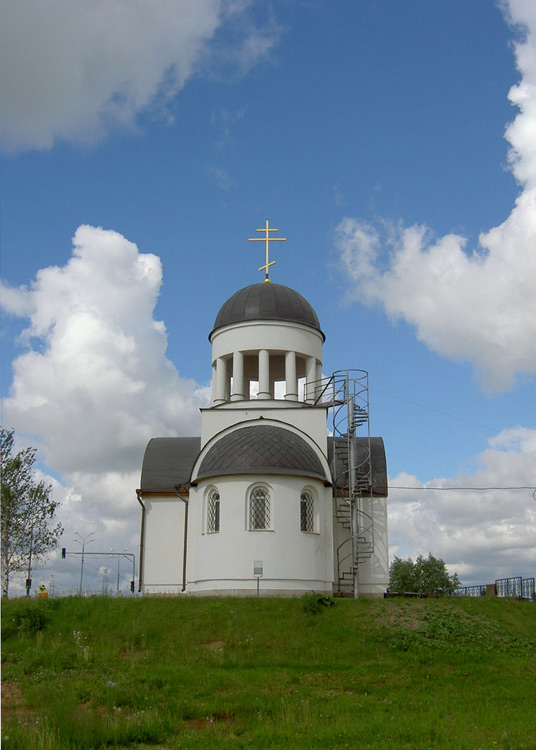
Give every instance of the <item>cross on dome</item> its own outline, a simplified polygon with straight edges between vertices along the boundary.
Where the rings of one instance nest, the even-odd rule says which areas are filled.
[[[265,238],[249,238],[249,241],[265,241],[266,245],[266,260],[265,265],[260,267],[258,271],[265,270],[265,277],[264,281],[270,283],[269,274],[269,267],[277,262],[275,261],[269,262],[269,241],[286,241],[286,238],[280,237],[273,237],[268,233],[280,231],[278,229],[269,227],[269,222],[267,219],[264,228],[255,230],[258,232],[265,232]]]

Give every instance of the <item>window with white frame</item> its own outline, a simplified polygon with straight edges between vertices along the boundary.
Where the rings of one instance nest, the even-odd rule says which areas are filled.
[[[207,505],[207,533],[217,533],[220,529],[220,496],[218,490],[212,490],[209,495]]]
[[[268,490],[263,487],[256,487],[250,492],[249,499],[249,513],[248,526],[249,530],[266,530],[270,529],[271,516],[270,515],[270,495]]]
[[[315,530],[315,507],[314,498],[311,492],[305,490],[301,492],[300,503],[300,524],[302,532],[313,533]]]

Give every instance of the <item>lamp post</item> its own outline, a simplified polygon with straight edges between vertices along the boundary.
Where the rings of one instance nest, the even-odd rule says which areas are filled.
[[[96,540],[92,538],[95,532],[92,532],[85,537],[82,537],[79,533],[75,531],[75,536],[72,540],[80,544],[82,548],[81,561],[81,571],[80,575],[79,596],[83,595],[82,594],[83,577],[84,559],[85,545]]]

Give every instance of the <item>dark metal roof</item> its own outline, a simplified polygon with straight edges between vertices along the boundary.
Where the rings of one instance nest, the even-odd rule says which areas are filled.
[[[142,492],[174,492],[177,486],[184,485],[189,482],[192,468],[200,450],[201,437],[174,437],[170,438],[154,438],[149,441],[145,453],[142,466],[141,487]]]
[[[203,460],[197,478],[240,473],[277,473],[303,475],[326,479],[320,461],[308,444],[299,436],[285,429],[268,425],[257,425],[237,430],[221,439],[212,446]],[[141,479],[141,492],[175,493],[175,488],[189,483],[193,466],[200,451],[200,437],[154,438],[148,443],[143,460]],[[387,470],[384,443],[381,437],[371,437],[373,495],[386,497],[388,493]],[[328,460],[337,488],[342,491],[348,482],[347,477],[348,465],[344,458],[346,438],[328,437]],[[368,472],[367,452],[368,438],[356,438],[358,461],[363,458]],[[335,464],[333,445],[336,439],[342,448],[338,453]]]
[[[195,479],[238,474],[273,474],[296,475],[327,479],[320,460],[311,447],[298,435],[284,428],[268,425],[256,425],[236,430],[224,436],[211,447],[203,459]]]
[[[322,333],[316,312],[305,298],[289,287],[269,282],[263,282],[246,287],[240,290],[227,300],[221,308],[216,318],[213,330],[209,337],[219,328],[235,323],[258,320],[277,320],[302,323],[315,329]]]
[[[328,437],[328,459],[335,485],[343,494],[348,485],[348,464],[347,437]],[[370,437],[370,444],[372,471],[372,491],[374,496],[387,497],[388,493],[388,486],[386,460],[384,443],[382,437]],[[363,463],[363,469],[367,474],[369,469],[368,452],[368,438],[359,436],[356,440],[356,457],[358,466]],[[334,445],[335,441],[337,449],[334,456]]]

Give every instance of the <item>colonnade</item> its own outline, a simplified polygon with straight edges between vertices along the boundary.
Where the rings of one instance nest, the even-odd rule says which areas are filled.
[[[314,403],[316,388],[322,377],[321,363],[315,356],[298,356],[295,351],[273,352],[267,349],[261,349],[256,352],[235,351],[232,355],[217,357],[213,365],[212,393],[214,405],[250,399],[250,384],[253,380],[258,382],[257,400],[275,399],[275,382],[284,382],[284,401],[299,401],[298,379],[305,377],[304,399],[306,403]]]

